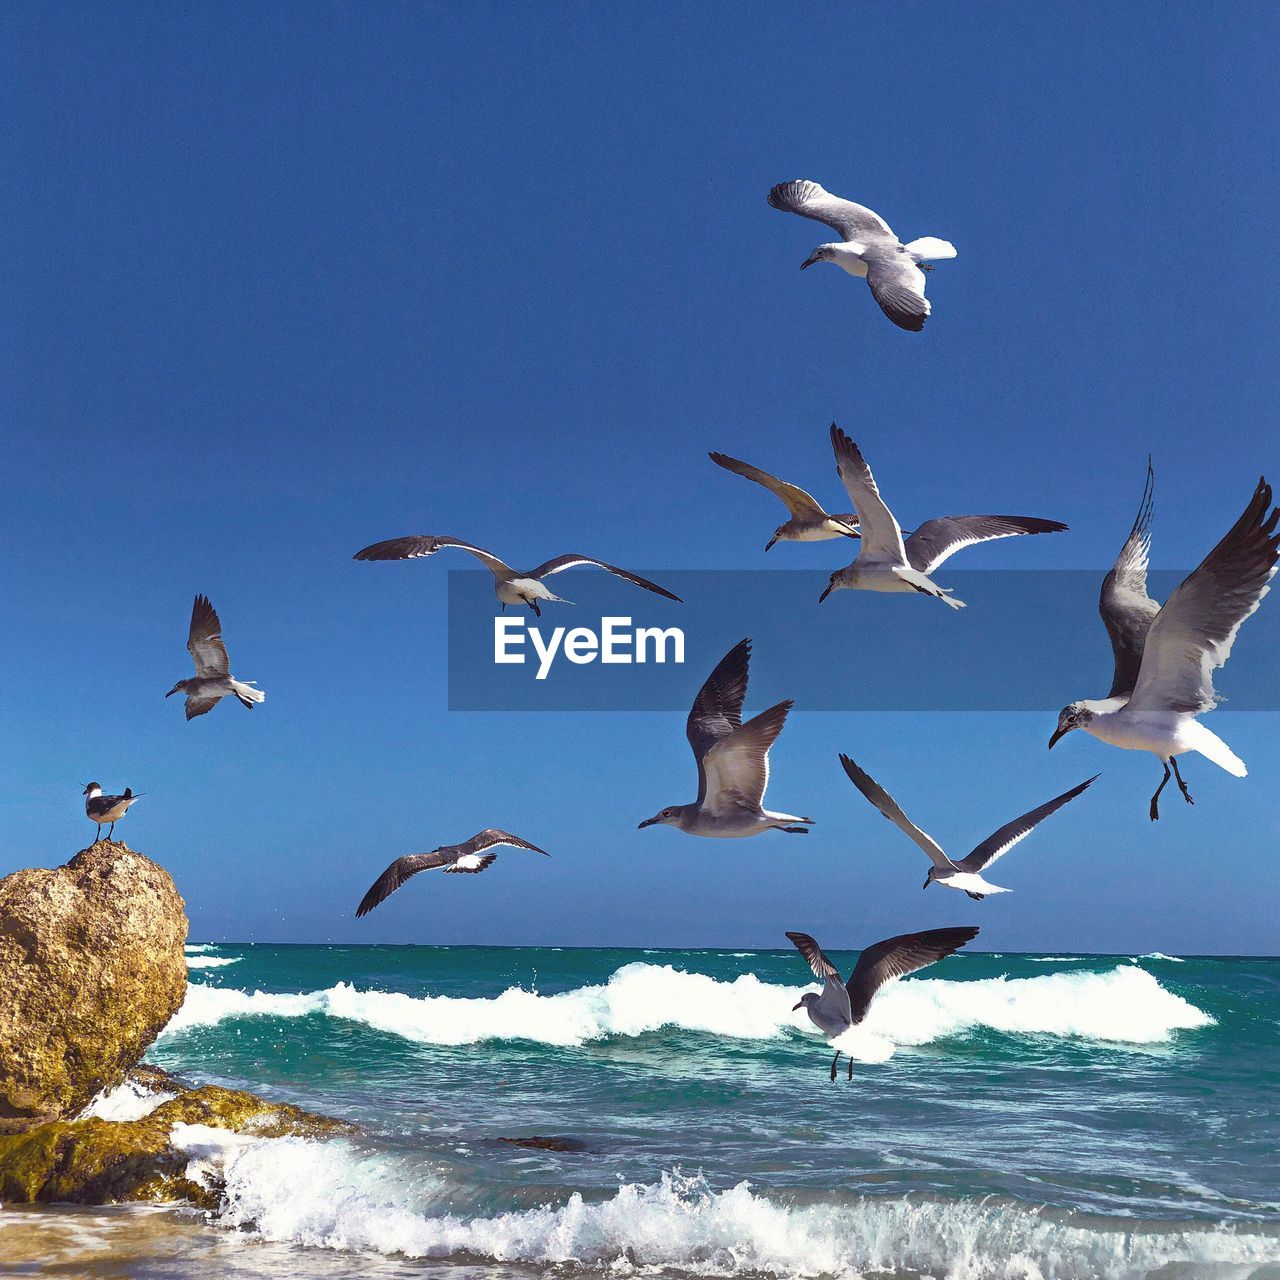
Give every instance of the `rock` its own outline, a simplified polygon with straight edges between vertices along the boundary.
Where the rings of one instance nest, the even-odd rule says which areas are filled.
[[[187,1202],[210,1210],[218,1206],[222,1188],[185,1177],[190,1156],[172,1147],[169,1136],[175,1124],[199,1124],[264,1138],[292,1136],[324,1138],[355,1132],[354,1126],[332,1118],[314,1115],[290,1104],[267,1101],[254,1095],[217,1086],[192,1088],[154,1068],[144,1067],[129,1076],[150,1091],[178,1094],[138,1120],[118,1122],[95,1118],[47,1123],[20,1134],[0,1135],[0,1202],[105,1204],[129,1201]]]
[[[526,1137],[499,1137],[498,1142],[522,1148],[565,1153],[584,1153],[589,1151],[588,1146],[580,1140],[568,1137],[535,1135]]]
[[[22,869],[0,880],[0,1067],[0,1133],[14,1133],[79,1113],[99,1091],[117,1086],[182,1004],[188,976],[183,949],[188,927],[184,904],[168,872],[120,842],[104,841],[82,851],[59,869]]]

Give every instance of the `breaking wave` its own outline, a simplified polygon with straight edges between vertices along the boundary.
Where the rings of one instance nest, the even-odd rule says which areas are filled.
[[[1280,1241],[1272,1234],[1214,1226],[1176,1226],[1055,1213],[995,1200],[969,1201],[835,1194],[801,1204],[756,1192],[747,1182],[717,1191],[700,1178],[665,1172],[656,1184],[623,1183],[610,1197],[597,1200],[567,1193],[540,1207],[490,1215],[459,1208],[459,1188],[382,1156],[363,1155],[343,1140],[320,1144],[299,1139],[248,1139],[222,1130],[176,1125],[172,1139],[189,1156],[188,1175],[224,1187],[217,1223],[271,1240],[336,1250],[542,1265],[579,1264],[624,1276],[670,1268],[697,1276],[728,1277],[743,1275],[850,1277],[903,1270],[956,1280],[1061,1280],[1088,1275],[1127,1280],[1175,1274],[1182,1279],[1232,1274],[1280,1258]]]
[[[670,1028],[746,1040],[772,1040],[792,1029],[810,1030],[806,1016],[791,1010],[803,988],[764,983],[750,973],[729,981],[639,961],[620,967],[606,982],[549,995],[513,986],[494,998],[426,996],[358,989],[343,982],[321,991],[278,994],[190,985],[182,1008],[163,1032],[167,1036],[232,1019],[261,1016],[295,1018],[317,1015],[350,1021],[421,1043],[459,1045],[488,1040],[524,1040],[556,1046],[573,1046],[617,1036],[632,1037]],[[896,1045],[924,1045],[941,1038],[977,1031],[1075,1037],[1126,1044],[1163,1043],[1176,1031],[1213,1025],[1213,1019],[1131,963],[1105,972],[1065,972],[1027,978],[994,978],[964,981],[912,978],[883,990],[865,1022],[846,1033],[838,1046],[863,1061],[880,1061],[891,1055]]]
[[[212,968],[224,967],[238,963],[242,957],[222,957],[203,954],[187,954],[186,962],[189,969]]]

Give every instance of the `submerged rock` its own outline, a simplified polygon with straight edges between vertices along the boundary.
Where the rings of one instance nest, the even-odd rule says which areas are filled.
[[[213,1210],[219,1203],[222,1188],[186,1177],[189,1155],[173,1147],[170,1136],[175,1124],[203,1125],[260,1138],[291,1137],[326,1138],[354,1132],[354,1126],[332,1118],[314,1115],[292,1105],[265,1100],[254,1095],[217,1086],[190,1087],[156,1069],[145,1066],[129,1076],[146,1090],[174,1095],[141,1118],[125,1121],[91,1118],[47,1123],[20,1134],[0,1135],[0,1202],[105,1204],[129,1201],[185,1202]]]
[[[102,841],[82,851],[61,868],[20,870],[0,880],[0,1125],[0,1134],[19,1132],[79,1113],[100,1091],[118,1086],[182,1003],[188,978],[183,948],[188,926],[184,903],[167,871],[120,842]]]

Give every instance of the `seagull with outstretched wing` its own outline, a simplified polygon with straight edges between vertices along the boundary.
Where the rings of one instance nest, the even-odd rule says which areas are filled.
[[[1280,559],[1280,509],[1274,506],[1271,486],[1261,477],[1251,499],[1236,523],[1160,608],[1146,593],[1152,478],[1150,465],[1137,518],[1114,566],[1104,581],[1099,608],[1113,645],[1114,671],[1111,693],[1104,699],[1081,699],[1062,708],[1049,748],[1075,728],[1120,748],[1151,751],[1163,764],[1163,777],[1149,804],[1150,819],[1159,819],[1158,800],[1172,773],[1187,804],[1194,803],[1177,764],[1177,755],[1196,751],[1235,777],[1246,777],[1247,767],[1228,745],[1197,719],[1217,704],[1212,673],[1226,663],[1241,625],[1259,608]]]
[[[842,753],[839,758],[846,774],[866,799],[922,849],[932,864],[923,886],[926,890],[934,882],[965,892],[972,899],[980,901],[987,895],[1010,891],[983,879],[982,872],[1028,835],[1043,821],[1086,790],[1096,779],[1097,775],[1002,826],[965,857],[953,861],[931,837],[911,821],[887,791],[848,756]]]
[[[956,258],[956,249],[950,242],[933,237],[925,237],[903,244],[880,215],[861,205],[833,195],[816,183],[804,179],[775,185],[769,193],[768,202],[773,208],[822,222],[835,230],[842,240],[819,245],[801,266],[802,271],[817,262],[831,262],[851,275],[865,278],[878,305],[896,326],[911,331],[921,331],[932,306],[925,296],[925,271],[933,270],[927,261]]]
[[[863,1021],[877,993],[889,982],[918,971],[950,955],[978,935],[979,929],[973,925],[935,929],[893,937],[864,948],[847,982],[841,980],[839,972],[811,935],[790,931],[785,935],[802,954],[814,974],[824,985],[821,993],[806,993],[791,1011],[806,1009],[810,1019],[829,1041],[834,1041],[851,1027]],[[830,1069],[830,1078],[834,1082],[841,1050],[837,1050]],[[850,1056],[848,1064],[848,1080],[853,1078],[853,1060]]]
[[[830,432],[838,473],[859,515],[861,540],[854,563],[832,573],[819,599],[821,603],[835,590],[852,589],[891,593],[918,592],[939,600],[956,610],[965,604],[932,580],[931,573],[958,551],[970,545],[1009,537],[1066,531],[1063,522],[1034,517],[998,515],[962,515],[941,517],[925,521],[906,539],[897,520],[881,496],[875,477],[857,445],[833,422]]]
[[[369,889],[356,909],[356,917],[363,917],[393,893],[411,877],[425,870],[443,868],[446,874],[477,874],[488,868],[497,858],[497,854],[488,851],[505,845],[550,856],[545,850],[510,833],[494,828],[486,828],[462,843],[440,847],[427,853],[406,855],[394,860]]]
[[[748,681],[751,640],[741,640],[720,662],[697,694],[686,724],[686,734],[698,768],[698,797],[694,803],[670,806],[638,825],[640,829],[658,824],[672,825],[690,834],[710,837],[735,838],[753,836],[772,829],[805,834],[813,819],[769,811],[762,806],[770,772],[768,753],[783,727],[793,702],[782,701],[743,724],[741,712]]]
[[[233,695],[248,709],[265,700],[266,693],[254,687],[256,682],[241,682],[231,675],[219,617],[207,597],[198,594],[194,601],[189,630],[188,649],[195,665],[196,677],[179,681],[164,697],[183,692],[185,696],[186,720],[208,713],[223,696]]]
[[[648,579],[598,559],[576,554],[560,555],[528,571],[517,571],[489,551],[458,539],[442,536],[412,535],[383,541],[363,548],[352,558],[362,561],[385,561],[425,558],[444,548],[456,548],[470,553],[489,569],[494,578],[496,595],[503,605],[526,605],[540,617],[540,601],[566,602],[544,584],[543,579],[571,568],[582,566],[594,566],[656,594],[680,603],[681,598]]]

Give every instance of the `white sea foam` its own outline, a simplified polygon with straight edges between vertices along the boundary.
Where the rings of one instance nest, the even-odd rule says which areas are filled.
[[[395,992],[362,991],[344,983],[316,992],[275,994],[189,985],[184,1005],[165,1030],[166,1035],[235,1018],[256,1016],[295,1017],[318,1015],[349,1020],[418,1042],[457,1046],[485,1040],[525,1040],[568,1047],[615,1036],[635,1036],[667,1027],[748,1040],[775,1039],[791,1028],[810,1029],[806,1016],[791,1010],[804,988],[769,984],[748,973],[729,982],[641,961],[620,967],[607,982],[547,996],[513,987],[493,998],[415,997]],[[1077,1037],[1122,1043],[1149,1044],[1167,1041],[1174,1031],[1212,1025],[1212,1019],[1136,965],[1123,965],[1106,972],[1066,972],[1021,979],[993,978],[960,982],[935,979],[906,979],[883,990],[865,1022],[842,1037],[840,1047],[862,1061],[880,1061],[891,1055],[895,1044],[918,1045],[976,1030]]]
[[[148,1089],[132,1080],[127,1080],[116,1088],[100,1092],[76,1118],[81,1119],[96,1118],[116,1122],[134,1121],[143,1118],[165,1102],[177,1096],[172,1092]]]
[[[218,949],[217,944],[189,944],[185,945],[184,949],[187,954],[199,954],[213,951]]]
[[[212,968],[224,967],[238,963],[242,957],[222,957],[209,955],[197,954],[187,956],[187,965],[189,969]]]
[[[948,1280],[1051,1280],[1104,1275],[1111,1280],[1139,1280],[1164,1268],[1183,1279],[1231,1275],[1280,1257],[1280,1242],[1273,1236],[1209,1228],[1142,1233],[1129,1223],[1089,1228],[1027,1208],[994,1202],[840,1196],[820,1203],[789,1204],[758,1194],[746,1183],[715,1192],[701,1179],[666,1173],[654,1184],[624,1184],[608,1199],[586,1202],[578,1193],[546,1206],[490,1216],[466,1216],[449,1187],[383,1157],[363,1156],[344,1141],[316,1143],[300,1139],[248,1140],[200,1126],[176,1126],[172,1139],[191,1156],[190,1177],[221,1180],[225,1195],[217,1222],[273,1240],[338,1250],[378,1252],[416,1258],[479,1257],[507,1263],[584,1264],[622,1276],[663,1268],[716,1278],[748,1274],[849,1277],[908,1269]]]
[[[1165,961],[1175,963],[1185,963],[1183,959],[1175,956],[1167,955],[1159,951],[1149,952],[1134,958],[1138,960],[1152,960]]]
[[[1087,957],[1081,956],[1032,956],[1026,958],[1033,963],[1069,963],[1087,959]]]

